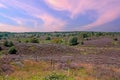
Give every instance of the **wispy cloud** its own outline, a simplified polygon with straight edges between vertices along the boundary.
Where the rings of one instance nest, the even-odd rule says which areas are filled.
[[[6,15],[7,14],[0,13],[0,16],[4,17],[13,21],[18,25],[21,26],[25,26],[27,22],[31,22],[34,26],[36,29],[37,27],[38,22],[34,19],[29,19],[18,17],[14,17]]]
[[[0,3],[0,8],[6,8],[6,6],[4,4]]]
[[[119,18],[120,18],[120,0],[81,0],[40,0],[32,0],[28,1],[22,0],[0,0],[0,16],[4,17],[5,20],[0,19],[3,23],[4,21],[9,28],[10,26],[14,27],[16,26],[12,26],[13,21],[16,25],[17,23],[16,28],[20,26],[25,27],[23,31],[29,30],[30,32],[29,28],[33,28],[34,31],[60,31],[65,29],[68,30],[90,30],[102,25],[109,23]],[[80,23],[80,21],[83,19],[84,19],[81,23],[84,22],[83,23],[84,26],[78,26]],[[88,14],[89,10],[92,13]],[[77,25],[73,27],[73,26],[70,25],[75,25],[76,23]],[[9,25],[7,24],[11,23],[11,25]],[[12,30],[14,29],[10,29],[8,30]],[[25,17],[23,16],[28,15]],[[85,17],[86,14],[87,18]],[[2,22],[1,25],[3,25]],[[48,5],[47,7],[45,6]],[[55,16],[58,15],[57,17]],[[10,11],[10,15],[9,13]],[[86,18],[82,18],[84,17]],[[80,19],[78,19],[79,17]],[[7,30],[7,26],[6,27]],[[38,3],[39,2],[41,3]],[[96,18],[93,18],[94,17]],[[5,27],[5,24],[4,25]],[[68,25],[70,26],[67,26]]]
[[[95,15],[99,17],[92,23],[82,27],[83,28],[79,28],[79,30],[86,30],[102,25],[106,23],[108,23],[120,17],[120,0],[98,0],[100,1],[96,0],[45,0],[45,1],[48,5],[49,6],[54,9],[56,10],[63,11],[67,11],[71,13],[70,17],[73,18],[77,16],[78,15],[87,14],[85,13],[89,10],[94,10],[99,14]]]
[[[57,30],[56,31],[62,30],[63,26],[67,25],[66,24],[66,22],[59,19],[57,19],[53,17],[49,16],[51,15],[44,14],[42,15],[41,15],[36,16],[44,21],[43,27],[44,25],[44,30],[47,29],[51,31]]]
[[[1,0],[2,2],[12,7],[22,10],[27,14],[36,18],[41,19],[44,23],[42,26],[44,31],[51,31],[55,30],[53,31],[60,30],[65,26],[65,21],[63,21],[60,19],[56,18],[50,14],[46,11],[41,8],[39,8],[35,6],[24,3],[24,1],[22,0],[21,1],[15,0],[10,0],[12,1],[6,0]],[[18,24],[19,23],[23,23],[20,21],[24,21],[20,19],[18,20],[17,20],[14,18],[8,17],[12,19],[12,20],[16,20]],[[39,27],[42,27],[37,25],[39,30]],[[40,24],[38,23],[36,22],[36,24]]]
[[[34,32],[35,30],[31,28],[28,28],[24,26],[15,26],[7,24],[0,23],[0,31],[7,32],[11,31],[12,32]]]

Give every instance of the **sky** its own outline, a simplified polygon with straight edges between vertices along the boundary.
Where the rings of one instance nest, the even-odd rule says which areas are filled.
[[[12,32],[45,32],[64,31],[95,31],[114,32],[120,32],[120,0],[0,0],[0,31],[5,32],[3,31]]]

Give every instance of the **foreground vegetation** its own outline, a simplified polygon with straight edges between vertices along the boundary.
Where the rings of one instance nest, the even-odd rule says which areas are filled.
[[[41,33],[32,33],[34,32],[26,33],[17,33],[1,32],[0,35],[0,80],[120,80],[120,63],[120,33],[118,32],[67,32],[61,32]]]

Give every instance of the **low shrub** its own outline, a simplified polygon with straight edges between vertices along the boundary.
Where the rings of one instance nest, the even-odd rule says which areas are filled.
[[[17,52],[16,48],[15,47],[11,47],[8,52],[10,53],[8,54],[16,54]]]
[[[77,37],[72,37],[71,39],[70,37],[69,44],[71,46],[73,46],[78,44],[78,40]]]
[[[64,75],[59,75],[55,73],[53,73],[49,75],[44,78],[44,80],[66,80],[66,76]]]
[[[57,39],[53,39],[52,42],[56,44],[59,44],[63,43],[63,40],[59,38],[55,38]]]
[[[37,38],[33,38],[29,41],[32,43],[39,43],[39,40]]]
[[[117,41],[118,41],[118,38],[115,38],[112,40]]]
[[[15,46],[14,45],[12,41],[7,41],[7,39],[4,43],[4,46],[9,47]]]
[[[51,40],[51,38],[50,37],[46,37],[46,40]]]

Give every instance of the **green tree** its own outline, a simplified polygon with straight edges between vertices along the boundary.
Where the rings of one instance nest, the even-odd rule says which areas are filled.
[[[5,42],[4,40],[4,46],[8,47],[8,43],[10,43],[6,40]]]
[[[46,36],[46,40],[50,40],[52,39],[48,36],[47,38]]]
[[[10,41],[10,42],[6,40],[4,43],[4,46],[9,47],[15,46],[14,45],[12,41]]]
[[[8,44],[9,47],[15,46],[14,45],[12,41],[11,40]]]
[[[37,38],[33,38],[29,41],[32,43],[39,43],[39,40]]]
[[[9,54],[16,54],[17,52],[16,48],[13,46],[14,47],[10,47],[9,52],[8,50]]]
[[[72,37],[71,39],[70,37],[69,44],[70,46],[77,45],[78,44],[78,40],[77,37]]]
[[[118,38],[115,38],[112,40],[117,41],[118,41]]]

